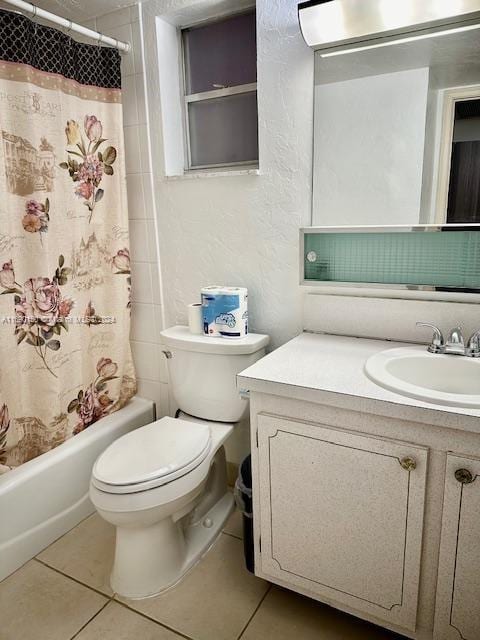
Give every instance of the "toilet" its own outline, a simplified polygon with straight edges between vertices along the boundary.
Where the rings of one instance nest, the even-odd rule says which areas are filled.
[[[116,543],[111,585],[114,592],[124,597],[141,598],[155,595],[174,585],[195,565],[214,542],[234,508],[233,496],[227,487],[226,462],[224,443],[248,412],[248,402],[240,396],[236,387],[236,375],[262,357],[270,338],[266,335],[252,334],[232,340],[189,333],[188,327],[176,326],[161,332],[168,365],[171,392],[178,407],[177,418],[166,417],[128,433],[111,444],[94,463],[90,485],[90,499],[101,517],[116,526]]]

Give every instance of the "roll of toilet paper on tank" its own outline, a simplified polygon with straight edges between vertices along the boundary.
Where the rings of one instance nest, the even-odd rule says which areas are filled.
[[[192,334],[203,334],[203,324],[202,303],[194,303],[187,306],[188,314],[188,323],[189,329]]]
[[[201,289],[203,318],[203,330],[206,335],[229,338],[239,338],[245,336],[248,332],[248,292],[246,288],[237,287],[212,286]]]

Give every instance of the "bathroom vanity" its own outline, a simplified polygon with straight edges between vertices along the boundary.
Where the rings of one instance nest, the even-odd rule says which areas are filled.
[[[258,576],[417,640],[478,640],[480,633],[480,409],[433,404],[394,393],[372,382],[364,372],[365,362],[374,354],[403,345],[385,341],[304,333],[239,374],[237,387],[250,393],[255,542],[255,571]]]

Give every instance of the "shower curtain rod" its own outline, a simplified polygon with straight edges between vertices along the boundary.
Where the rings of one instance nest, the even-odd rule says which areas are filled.
[[[40,18],[64,27],[67,29],[67,33],[72,32],[78,33],[82,35],[97,41],[98,44],[103,44],[111,46],[123,52],[128,53],[131,48],[130,43],[121,41],[105,35],[62,17],[40,8],[33,4],[22,0],[2,0],[7,4],[15,7],[23,11],[30,13],[33,19]]]

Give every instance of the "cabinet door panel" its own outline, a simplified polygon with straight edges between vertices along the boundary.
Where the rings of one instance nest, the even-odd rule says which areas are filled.
[[[457,455],[449,454],[447,458],[446,476],[437,595],[434,638],[440,640],[478,640],[480,636],[480,460]],[[459,470],[467,470],[467,474],[463,471],[455,476]]]
[[[262,562],[262,570],[267,575],[332,600],[411,630],[415,628],[421,548],[427,453],[425,448],[260,414],[259,419],[259,462]],[[415,458],[416,468],[410,471],[401,466],[405,457]]]

